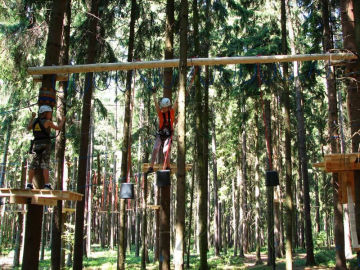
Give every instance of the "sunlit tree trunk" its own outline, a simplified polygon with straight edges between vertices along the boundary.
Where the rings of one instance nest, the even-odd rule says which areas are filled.
[[[85,205],[85,194],[87,158],[84,157],[88,157],[88,152],[89,136],[82,136],[82,140],[80,142],[80,150],[79,155],[81,158],[79,160],[78,171],[77,192],[83,194],[84,196],[82,201],[77,202],[76,208],[75,235],[73,269],[76,270],[81,270],[83,267],[84,223]],[[96,59],[97,53],[98,33],[99,0],[92,0],[90,13],[93,14],[88,17],[89,28],[87,50],[87,63],[94,63]],[[85,82],[85,86],[83,100],[81,127],[81,134],[89,134],[92,102],[93,84],[93,73],[86,73]]]
[[[349,74],[346,82],[347,86],[347,106],[349,118],[352,142],[352,152],[360,152],[360,116],[359,112],[360,108],[360,95],[359,90],[360,72],[360,62],[359,57],[355,63],[348,63],[346,66],[345,73]],[[340,0],[340,7],[343,42],[344,49],[348,50],[359,55],[360,51],[360,0]],[[356,230],[359,239],[360,237],[360,172],[355,170],[355,196],[354,200],[355,204],[355,210]],[[358,261],[360,262],[360,250],[357,254]]]
[[[186,104],[185,100],[186,92],[187,59],[187,46],[188,38],[187,40],[188,30],[188,0],[181,0],[180,21],[180,58],[179,69],[180,73],[179,82],[178,107],[178,122],[177,126],[178,134],[178,146],[177,169],[177,192],[176,199],[177,203],[175,229],[176,227],[176,235],[174,257],[175,270],[184,269],[184,257],[185,235],[185,207],[181,207],[185,205],[185,178],[186,174],[185,170],[186,152],[185,136],[186,134]]]
[[[125,112],[124,116],[123,133],[122,161],[121,164],[121,181],[122,183],[126,182],[127,178],[128,168],[128,157],[130,149],[129,148],[131,131],[130,128],[132,113],[130,109],[132,92],[131,85],[132,87],[132,82],[133,70],[128,70],[126,80],[125,105]],[[125,209],[126,205],[124,199],[120,199],[119,231],[118,234],[118,269],[123,270],[125,269],[126,236],[126,220]],[[128,54],[127,61],[132,63],[133,59],[133,55],[135,38],[135,28],[136,14],[137,4],[136,0],[132,0],[131,3],[130,28],[128,47]]]
[[[24,251],[22,265],[22,269],[37,269],[39,265],[39,256],[41,233],[41,226],[38,225],[42,223],[43,210],[43,206],[33,205],[32,204],[28,206],[28,211],[26,219],[26,224],[24,246]],[[63,22],[66,4],[66,1],[62,0],[55,0],[53,3],[50,20],[48,39],[47,41],[44,66],[59,65],[59,60],[62,36],[63,34]],[[43,179],[41,171],[37,171],[34,181],[34,186],[37,188],[42,188],[44,179]],[[49,89],[52,88],[52,75],[43,75],[42,87]]]

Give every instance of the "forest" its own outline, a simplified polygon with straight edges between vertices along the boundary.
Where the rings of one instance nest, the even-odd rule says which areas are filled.
[[[44,0],[1,0],[0,9],[0,269],[7,269],[276,269],[360,269],[360,0],[352,0]]]

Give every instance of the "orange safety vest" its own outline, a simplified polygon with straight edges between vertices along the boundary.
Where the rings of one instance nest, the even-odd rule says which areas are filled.
[[[167,128],[171,130],[173,130],[173,124],[175,120],[175,112],[173,108],[171,108],[167,113],[163,113],[160,111],[158,112],[159,122],[159,130],[161,130],[165,128]]]

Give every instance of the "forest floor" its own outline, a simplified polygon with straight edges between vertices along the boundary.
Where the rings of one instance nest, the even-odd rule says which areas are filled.
[[[210,250],[208,258],[210,269],[222,269],[226,270],[235,269],[253,269],[257,270],[264,269],[272,269],[272,267],[266,265],[267,257],[263,250],[261,256],[263,264],[256,265],[256,254],[254,253],[246,254],[244,259],[238,256],[234,257],[231,249],[226,254],[221,252],[221,256],[214,256],[213,250]],[[306,255],[305,250],[298,250],[294,257],[294,269],[300,270],[301,269],[308,270],[333,269],[335,262],[335,253],[333,249],[320,248],[315,250],[315,258],[318,265],[311,267],[305,267],[305,259]],[[101,249],[98,247],[93,247],[90,258],[84,258],[84,269],[92,270],[103,269],[116,269],[116,250]],[[13,259],[13,250],[5,249],[0,257],[0,269],[18,269],[12,267]],[[126,269],[140,269],[141,263],[141,257],[136,257],[134,251],[127,255],[126,264]],[[46,249],[45,254],[45,258],[42,262],[41,260],[39,269],[50,269],[50,250]],[[199,257],[196,255],[191,255],[189,269],[198,269],[199,261]],[[158,263],[153,261],[153,254],[149,253],[149,258],[152,263],[147,263],[147,269],[151,270],[158,269]],[[276,269],[285,269],[285,258],[276,259]],[[349,269],[355,269],[356,265],[356,256],[348,262]]]

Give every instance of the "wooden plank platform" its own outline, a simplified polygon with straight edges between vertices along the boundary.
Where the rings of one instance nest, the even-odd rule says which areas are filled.
[[[313,166],[319,168],[323,168],[328,172],[338,172],[349,171],[360,170],[360,153],[350,153],[348,154],[335,154],[325,155],[324,158],[324,162],[316,163],[313,164]]]
[[[170,166],[171,173],[176,173],[177,171],[177,164],[175,163],[171,163]],[[155,172],[163,169],[163,164],[154,164],[153,168]],[[143,163],[142,166],[142,172],[147,172],[148,168],[150,167],[150,163]],[[190,171],[192,169],[193,165],[191,164],[186,164],[186,171]]]
[[[83,196],[82,194],[70,191],[52,190],[37,189],[29,190],[22,189],[18,189],[0,188],[0,197],[8,197],[10,203],[21,204],[27,204],[48,205],[52,206],[56,205],[58,200],[81,201]]]

